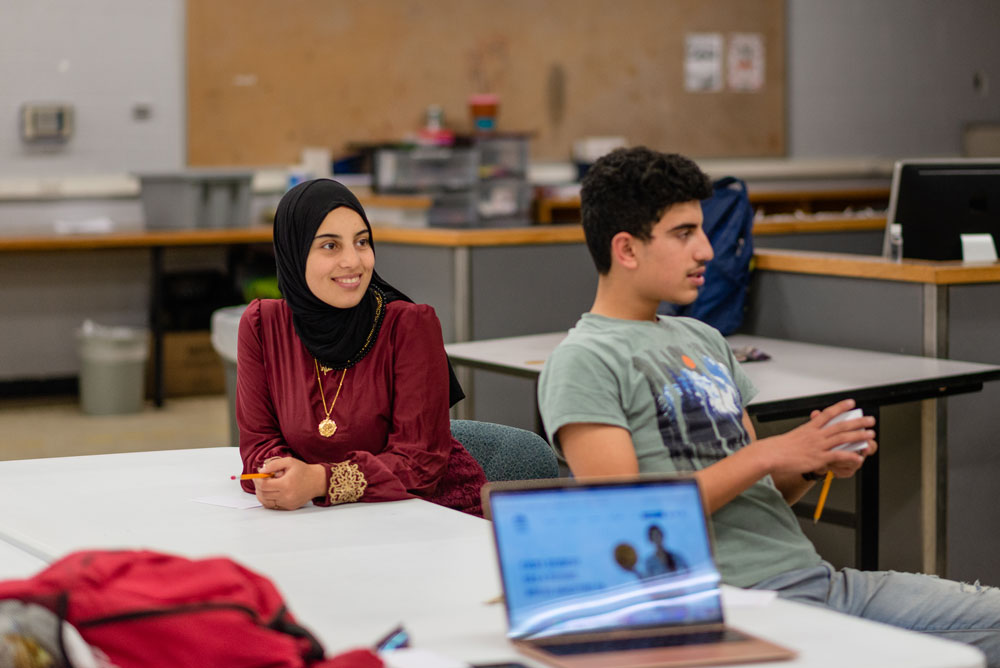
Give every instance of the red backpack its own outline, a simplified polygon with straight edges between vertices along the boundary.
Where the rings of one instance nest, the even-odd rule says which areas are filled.
[[[179,666],[204,666],[242,668],[379,668],[383,662],[368,649],[356,650],[325,660],[322,646],[310,632],[297,623],[271,581],[226,558],[195,560],[148,551],[92,551],[74,552],[30,578],[0,582],[0,599],[15,599],[44,606],[75,627],[87,643],[100,650],[119,668],[175,668]]]

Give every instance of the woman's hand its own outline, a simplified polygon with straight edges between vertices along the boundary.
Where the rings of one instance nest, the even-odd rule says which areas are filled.
[[[254,480],[256,496],[264,507],[279,510],[294,510],[304,505],[316,497],[323,496],[327,493],[326,470],[321,464],[307,464],[293,457],[281,457],[268,460],[258,470],[264,473],[272,473],[274,477]]]

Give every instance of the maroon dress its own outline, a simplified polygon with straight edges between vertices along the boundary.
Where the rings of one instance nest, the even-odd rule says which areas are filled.
[[[294,332],[291,310],[283,300],[256,300],[247,307],[239,325],[236,412],[244,472],[255,472],[269,457],[294,456],[310,464],[322,464],[327,471],[328,495],[314,499],[314,504],[325,505],[357,501],[376,502],[417,497],[481,516],[480,488],[486,481],[480,464],[451,436],[449,416],[449,377],[440,325],[432,307],[401,301],[389,302],[376,342],[366,356],[343,375],[343,384],[330,415],[337,427],[332,437],[321,436],[317,427],[325,417],[314,359]],[[320,372],[327,409],[334,400],[343,370]],[[254,493],[253,481],[243,481],[244,490]]]

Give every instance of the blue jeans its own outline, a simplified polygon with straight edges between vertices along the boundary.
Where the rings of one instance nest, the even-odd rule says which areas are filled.
[[[753,588],[776,590],[781,598],[827,607],[847,614],[974,645],[984,652],[990,667],[1000,667],[1000,589],[942,579],[932,575],[902,573],[891,571],[863,571],[847,568],[838,571],[825,561],[816,567],[788,572],[756,584]]]

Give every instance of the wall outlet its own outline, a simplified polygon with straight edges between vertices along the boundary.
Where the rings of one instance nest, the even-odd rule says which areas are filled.
[[[72,105],[62,104],[40,103],[27,103],[22,106],[21,115],[22,122],[21,127],[22,138],[26,141],[66,141],[72,136],[74,128],[74,111]]]

